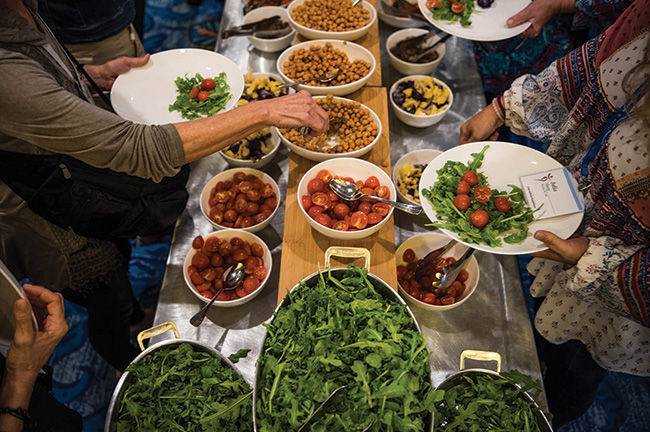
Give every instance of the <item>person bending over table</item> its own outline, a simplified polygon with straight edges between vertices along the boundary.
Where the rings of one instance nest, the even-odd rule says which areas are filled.
[[[45,24],[34,11],[36,0],[0,0],[0,101],[0,150],[31,154],[64,153],[95,167],[104,168],[158,181],[164,177],[177,175],[183,165],[214,153],[264,127],[309,127],[314,137],[328,128],[328,114],[315,103],[306,91],[275,99],[260,101],[211,117],[174,124],[158,125],[135,124],[94,105],[83,81]],[[140,351],[129,342],[129,325],[140,320],[134,313],[136,303],[127,276],[128,242],[103,240],[80,236],[47,221],[30,210],[26,202],[0,180],[0,256],[19,281],[25,278],[63,294],[65,298],[83,306],[88,310],[89,339],[97,352],[119,371],[123,370]],[[87,66],[87,70],[101,87],[108,90],[118,75],[149,61],[145,58],[120,57],[101,66]]]
[[[533,297],[544,298],[535,316],[534,324],[539,336],[539,354],[545,368],[545,385],[556,428],[579,416],[588,409],[606,370],[642,376],[650,376],[650,37],[650,1],[637,0],[602,34],[553,64],[537,75],[525,75],[517,79],[508,90],[461,127],[460,143],[497,139],[496,130],[505,123],[513,132],[549,143],[548,154],[569,168],[580,184],[588,186],[583,222],[574,236],[565,240],[547,231],[535,231],[534,236],[550,249],[535,254],[527,269],[535,278],[531,287]]]
[[[58,344],[68,330],[64,315],[64,305],[62,296],[39,286],[24,284],[23,289],[29,301],[21,299],[15,302],[13,311],[16,324],[15,332],[6,357],[0,356],[0,379],[2,383],[0,387],[0,431],[5,432],[21,431],[25,430],[73,432],[82,430],[81,416],[76,412],[67,408],[51,396],[37,380],[39,372]],[[40,328],[35,331],[30,310],[33,310]]]

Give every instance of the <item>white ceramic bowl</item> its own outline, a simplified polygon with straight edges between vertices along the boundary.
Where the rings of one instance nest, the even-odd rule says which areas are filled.
[[[279,133],[275,128],[271,128],[270,131],[271,136],[269,140],[272,147],[271,151],[256,161],[245,159],[237,159],[229,156],[222,150],[220,154],[231,167],[245,167],[257,169],[262,168],[272,161],[279,149],[281,141],[279,137]]]
[[[363,8],[369,11],[369,23],[358,29],[341,32],[331,32],[313,29],[299,24],[292,18],[292,14],[295,8],[303,4],[307,0],[293,0],[287,7],[288,18],[293,26],[302,37],[312,40],[327,39],[332,39],[348,41],[354,41],[366,35],[376,21],[377,15],[375,8],[367,1],[363,0],[361,4]],[[358,5],[354,7],[359,7]]]
[[[382,125],[380,120],[376,113],[365,105],[361,104],[362,108],[366,109],[377,126],[377,135],[371,143],[361,149],[345,153],[326,153],[318,152],[306,149],[295,144],[286,138],[277,128],[273,128],[279,136],[281,141],[293,152],[305,158],[313,161],[320,162],[327,160],[339,158],[357,158],[364,155],[369,152],[378,141],[381,136],[382,130]],[[355,102],[353,100],[337,97],[333,98],[336,99],[349,102]],[[318,99],[322,97],[316,97],[313,99]]]
[[[469,274],[469,279],[465,282],[466,288],[461,298],[451,305],[432,305],[416,299],[406,292],[398,282],[399,293],[405,300],[410,305],[419,307],[433,311],[446,311],[457,307],[466,301],[475,292],[479,279],[480,273],[478,263],[474,255],[472,255],[469,260],[465,268]],[[430,252],[440,248],[447,244],[451,240],[447,235],[436,233],[423,233],[414,236],[403,242],[398,248],[396,252],[396,262],[397,266],[406,264],[403,260],[403,254],[408,249],[412,249],[415,253],[416,260],[422,259]],[[467,249],[467,247],[459,243],[444,255],[444,257],[451,257],[460,258]]]
[[[372,53],[367,49],[355,43],[336,40],[320,40],[316,41],[308,41],[294,45],[282,52],[278,58],[276,65],[281,76],[284,81],[289,82],[293,81],[284,74],[284,65],[292,54],[300,48],[309,49],[310,46],[315,45],[324,46],[328,41],[335,48],[346,53],[350,62],[359,59],[370,63],[370,69],[367,75],[356,81],[344,85],[320,87],[299,84],[294,87],[297,90],[306,90],[313,95],[324,95],[331,94],[335,96],[345,96],[361,88],[370,78],[376,68],[376,62]]]
[[[290,33],[281,37],[272,39],[266,39],[250,36],[248,38],[251,44],[257,49],[264,52],[276,52],[284,50],[292,44],[296,33],[293,28]],[[254,9],[249,12],[243,17],[242,24],[246,24],[256,22],[276,15],[280,16],[282,21],[291,24],[286,7],[268,6]]]
[[[393,94],[396,90],[399,84],[405,81],[412,80],[423,80],[430,77],[425,75],[409,75],[397,80],[391,87],[389,94],[390,102],[394,112],[400,120],[408,125],[415,127],[426,127],[431,126],[441,121],[450,109],[453,103],[453,93],[449,87],[443,82],[434,78],[435,81],[449,90],[449,102],[446,108],[442,111],[432,115],[415,115],[408,112],[399,107],[393,100]]]
[[[416,75],[414,74],[426,75],[431,74],[441,62],[446,52],[446,48],[444,43],[440,44],[436,49],[438,56],[436,60],[424,63],[414,63],[405,61],[397,58],[390,50],[403,40],[429,33],[429,29],[415,28],[409,28],[396,31],[389,36],[386,42],[386,46],[392,66],[399,72],[405,75]],[[428,44],[432,44],[441,39],[439,35],[435,35],[429,40]]]
[[[400,169],[407,165],[411,165],[411,167],[416,164],[428,164],[443,152],[431,149],[424,149],[422,150],[417,150],[406,154],[399,159],[394,166],[392,176],[399,200],[403,202],[416,205],[420,205],[420,204],[404,195],[399,188],[400,180]]]
[[[218,182],[223,181],[232,180],[236,172],[242,172],[246,174],[251,174],[260,179],[265,183],[270,183],[276,195],[277,201],[277,205],[270,217],[269,217],[262,222],[253,226],[246,228],[241,228],[241,230],[251,232],[257,232],[268,226],[271,220],[276,214],[281,202],[281,196],[279,187],[273,178],[261,171],[251,168],[234,168],[222,172],[213,177],[204,187],[200,196],[200,207],[203,215],[216,229],[223,230],[230,230],[231,228],[218,224],[209,217],[210,206],[209,205],[210,191],[216,186]]]
[[[298,205],[300,206],[302,213],[312,227],[317,231],[331,238],[343,240],[353,240],[367,237],[378,231],[387,221],[393,215],[393,208],[391,207],[389,212],[383,220],[377,224],[358,231],[339,231],[323,226],[311,218],[300,203],[302,195],[308,195],[308,191],[307,187],[310,180],[316,178],[319,171],[324,170],[329,171],[332,176],[351,177],[356,180],[365,180],[372,175],[377,177],[381,185],[386,186],[390,189],[390,196],[387,198],[394,201],[396,194],[395,188],[389,176],[379,167],[371,163],[361,159],[345,158],[338,158],[321,162],[307,171],[300,181],[297,190]]]
[[[227,230],[214,232],[204,237],[205,240],[209,237],[216,237],[229,241],[235,237],[239,237],[251,244],[258,243],[262,245],[264,253],[262,257],[265,266],[268,271],[265,279],[260,282],[260,286],[253,292],[242,298],[228,301],[215,301],[212,305],[218,307],[226,307],[226,308],[238,306],[247,303],[257,296],[263,289],[269,279],[272,269],[272,256],[269,248],[264,241],[254,234],[242,230],[231,229]],[[203,302],[207,303],[211,300],[200,294],[190,279],[188,272],[188,267],[191,266],[193,256],[198,252],[190,245],[189,250],[184,261],[183,268],[183,273],[186,284],[192,293]]]

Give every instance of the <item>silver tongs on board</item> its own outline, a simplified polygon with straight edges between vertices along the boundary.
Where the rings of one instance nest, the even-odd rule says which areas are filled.
[[[289,23],[283,21],[279,15],[276,15],[256,22],[250,23],[224,30],[221,33],[221,37],[224,39],[234,36],[254,36],[262,38],[275,38],[283,36],[291,32],[291,29]]]

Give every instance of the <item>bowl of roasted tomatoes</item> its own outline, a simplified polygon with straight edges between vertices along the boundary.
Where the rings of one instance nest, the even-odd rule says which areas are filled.
[[[341,178],[358,185],[365,194],[372,195],[391,200],[396,200],[396,191],[389,175],[379,167],[362,159],[348,158],[339,158],[325,161],[316,165],[306,172],[299,183],[297,192],[299,202],[302,212],[309,223],[315,230],[329,237],[344,240],[352,240],[366,237],[378,231],[392,215],[393,207],[369,198],[363,198],[352,201],[343,200],[334,193],[329,186],[329,181],[334,178]]]
[[[268,225],[273,216],[277,213],[280,197],[280,190],[273,178],[261,171],[250,168],[234,168],[222,172],[211,179],[203,188],[200,199],[200,206],[203,214],[216,229],[227,229],[234,228],[252,232],[260,231]]]
[[[208,303],[215,295],[219,293],[213,305],[219,307],[233,307],[249,302],[261,292],[268,280],[272,267],[272,258],[270,250],[263,240],[254,234],[246,231],[233,229],[224,231],[217,231],[205,236],[200,235],[195,237],[184,261],[183,270],[185,282],[192,293],[203,302]],[[223,275],[228,268],[239,262],[243,263],[246,275],[240,284],[233,289],[220,291],[223,287]]]
[[[456,308],[466,301],[475,292],[479,279],[479,267],[475,256],[471,256],[464,268],[450,287],[444,290],[433,285],[438,281],[437,273],[444,273],[444,269],[463,255],[467,247],[459,243],[441,256],[432,261],[432,270],[421,275],[416,271],[421,261],[431,252],[441,249],[451,240],[447,235],[436,233],[422,233],[409,238],[400,245],[396,251],[397,273],[399,292],[408,304],[435,311],[442,311]]]

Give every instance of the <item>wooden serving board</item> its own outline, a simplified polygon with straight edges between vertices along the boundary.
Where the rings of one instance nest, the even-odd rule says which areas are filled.
[[[375,70],[364,87],[381,87],[382,85],[380,54],[380,48],[378,24],[379,19],[377,18],[367,34],[363,37],[352,42],[362,46],[370,51],[375,58],[376,66]],[[296,44],[309,40],[299,34],[296,35]],[[371,4],[376,8],[376,0],[366,0]]]
[[[367,248],[370,252],[370,271],[396,290],[397,284],[394,233],[394,222],[392,216],[377,233],[362,239],[347,241],[332,239],[312,229],[301,210],[297,191],[298,185],[303,175],[317,163],[291,153],[288,177],[283,242],[278,293],[278,304],[286,293],[300,281],[318,270],[319,265],[324,269],[325,252],[331,246],[349,246]],[[375,164],[391,175],[387,94],[386,89],[381,87],[365,87],[347,97],[358,101],[372,109],[382,121],[382,132],[379,140],[368,154],[362,158]],[[333,267],[349,265],[351,262],[338,262],[333,260],[331,264]],[[354,264],[362,265],[364,261],[360,260]]]

